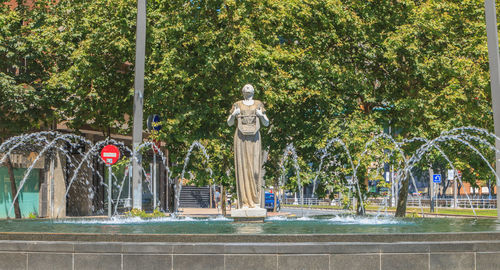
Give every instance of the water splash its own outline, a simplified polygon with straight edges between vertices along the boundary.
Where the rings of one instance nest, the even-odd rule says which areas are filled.
[[[336,224],[355,225],[377,225],[398,224],[409,224],[409,222],[396,219],[387,217],[383,217],[357,216],[336,216],[328,220],[328,221]]]
[[[500,140],[497,136],[483,129],[474,127],[461,127],[442,132],[438,137],[432,139],[418,138],[404,139],[399,142],[387,134],[378,134],[366,143],[357,161],[353,159],[346,144],[339,138],[329,139],[325,147],[319,150],[320,154],[320,162],[313,178],[313,195],[316,191],[317,181],[325,166],[324,162],[329,155],[329,149],[339,144],[347,157],[348,166],[352,171],[352,179],[355,184],[362,212],[364,212],[364,204],[357,173],[362,163],[372,158],[375,149],[381,150],[379,142],[387,142],[391,145],[389,151],[384,153],[385,158],[395,157],[397,165],[395,184],[398,192],[404,181],[411,181],[415,189],[418,190],[413,173],[419,162],[435,150],[447,161],[448,165],[455,173],[459,182],[463,185],[462,179],[451,159],[447,155],[445,146],[460,144],[468,149],[486,164],[492,175],[500,182],[500,179],[484,151],[499,153],[494,146],[494,140]],[[84,137],[72,134],[65,134],[49,131],[26,134],[10,138],[0,145],[0,162],[4,162],[7,157],[15,153],[26,152],[33,152],[37,154],[23,176],[13,201],[17,200],[23,188],[36,163],[41,161],[43,157],[55,157],[59,155],[66,160],[68,180],[64,199],[69,198],[70,190],[75,182],[79,183],[87,188],[88,198],[92,202],[97,187],[89,182],[90,174],[100,180],[98,184],[110,190],[118,188],[118,194],[114,199],[114,214],[118,215],[118,205],[124,185],[125,177],[120,182],[113,173],[112,175],[116,180],[114,186],[108,187],[98,169],[94,168],[92,162],[96,159],[98,164],[102,164],[98,152],[104,144],[113,144],[118,145],[124,156],[133,157],[134,153],[122,143],[114,140],[108,139],[94,143],[90,142]],[[285,165],[288,159],[292,159],[300,194],[301,205],[304,205],[303,185],[298,164],[298,157],[294,145],[290,144],[286,148],[280,161],[281,174],[279,180],[281,188],[286,184]],[[194,142],[189,149],[184,160],[184,166],[179,179],[183,179],[193,150],[197,148],[202,150],[206,165],[209,161],[209,156],[205,148],[198,142]],[[172,182],[172,174],[165,156],[160,150],[158,154],[167,172],[167,181]],[[155,144],[148,142],[140,145],[133,151],[151,151],[157,148]],[[174,212],[178,213],[180,192],[182,187],[178,181],[175,191],[176,195]],[[406,146],[417,143],[422,144],[412,153],[407,153],[402,150]],[[465,194],[474,212],[468,192],[465,189]],[[83,153],[78,145],[83,145],[88,151]],[[207,166],[206,170],[210,172],[210,179],[212,179],[212,170]],[[12,202],[8,212],[10,216],[14,204]],[[63,209],[63,207],[57,209],[57,217]],[[387,199],[383,204],[387,212]],[[423,211],[419,196],[419,205]],[[75,148],[76,152],[67,149]]]

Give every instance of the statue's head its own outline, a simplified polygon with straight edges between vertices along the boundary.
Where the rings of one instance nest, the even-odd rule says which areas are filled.
[[[250,84],[246,84],[242,89],[242,93],[244,98],[247,99],[253,97],[255,91],[252,85]]]

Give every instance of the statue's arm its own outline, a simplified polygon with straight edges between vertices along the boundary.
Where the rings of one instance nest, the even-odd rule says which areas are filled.
[[[265,127],[269,126],[269,122],[270,122],[266,114],[266,111],[262,103],[261,104],[257,111],[257,115],[258,115],[261,122]]]
[[[230,114],[227,120],[227,124],[230,126],[233,126],[234,124],[235,117],[232,113],[231,116]]]
[[[269,120],[265,114],[261,115],[263,116],[259,116],[260,119],[262,123],[265,127],[269,126]]]
[[[234,104],[231,110],[231,114],[229,116],[227,120],[227,124],[230,126],[234,125],[234,123],[236,116],[240,113],[240,109],[238,108],[236,104]]]

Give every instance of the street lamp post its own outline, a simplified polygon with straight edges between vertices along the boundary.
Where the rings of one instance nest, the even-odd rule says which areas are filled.
[[[489,61],[491,91],[493,112],[494,130],[497,137],[500,137],[500,78],[499,67],[500,63],[498,39],[497,24],[495,4],[495,0],[485,0],[485,11],[486,23],[487,37]],[[495,139],[496,151],[496,174],[500,176],[500,154],[497,152],[500,148],[500,141]],[[500,197],[498,193],[500,190],[499,181],[497,181],[497,211],[499,219],[500,217]]]
[[[134,113],[133,124],[133,148],[134,154],[132,163],[133,207],[140,210],[142,209],[142,177],[140,169],[141,155],[137,152],[137,148],[142,142],[143,114],[144,75],[145,63],[145,52],[146,30],[146,0],[137,0],[137,15],[136,38],[135,78],[134,89],[135,89],[134,98],[133,115]]]

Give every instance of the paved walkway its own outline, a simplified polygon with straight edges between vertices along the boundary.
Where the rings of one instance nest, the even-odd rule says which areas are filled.
[[[222,215],[221,209],[211,208],[180,208],[182,215],[187,216],[199,217],[212,216]],[[267,211],[267,216],[287,216],[291,214],[287,212],[271,212]],[[230,216],[231,212],[232,211],[228,209],[226,212],[226,216]]]

